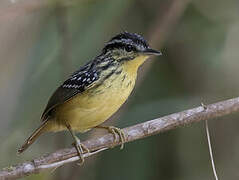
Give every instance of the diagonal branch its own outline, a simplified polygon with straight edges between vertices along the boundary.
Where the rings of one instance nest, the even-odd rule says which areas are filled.
[[[126,135],[126,142],[132,141],[157,134],[166,131],[195,122],[201,121],[224,116],[225,115],[231,114],[234,112],[239,112],[239,97],[231,99],[213,104],[208,105],[207,108],[201,106],[191,109],[159,118],[142,123],[129,127],[123,129]],[[76,161],[79,159],[76,152],[75,148],[69,148],[65,149],[59,150],[51,154],[45,155],[39,158],[34,159],[31,161],[26,162],[5,168],[0,172],[0,180],[9,179],[14,179],[26,176],[35,173],[39,173],[44,170],[58,167],[70,162]],[[91,153],[83,155],[87,157],[107,149],[110,148],[114,140],[112,134],[107,134],[93,139],[88,140],[83,143],[90,149]],[[117,145],[119,145],[119,139],[117,139]]]

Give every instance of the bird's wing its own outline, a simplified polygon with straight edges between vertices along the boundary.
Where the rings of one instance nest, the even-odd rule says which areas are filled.
[[[93,61],[91,61],[79,70],[72,74],[72,76],[68,79],[59,87],[57,89],[53,94],[49,100],[47,105],[42,115],[41,120],[43,121],[50,116],[53,109],[57,106],[69,100],[76,95],[85,91],[85,90],[90,88],[96,85],[98,83],[96,83],[99,78],[99,73],[94,67]]]

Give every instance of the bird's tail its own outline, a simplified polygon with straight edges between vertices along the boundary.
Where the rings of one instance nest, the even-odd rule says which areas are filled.
[[[32,143],[34,143],[37,138],[48,129],[46,128],[49,121],[47,119],[40,125],[41,126],[37,128],[25,142],[18,150],[18,152],[19,154],[26,150]]]

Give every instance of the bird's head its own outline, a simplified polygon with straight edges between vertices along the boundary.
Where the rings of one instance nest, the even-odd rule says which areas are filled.
[[[139,57],[144,57],[145,59],[150,56],[153,55],[161,55],[161,52],[150,48],[149,45],[145,39],[141,36],[137,34],[133,33],[124,32],[115,36],[107,43],[103,49],[102,53],[106,55],[107,54],[108,54],[114,57],[114,59],[118,61],[119,62],[124,61],[128,61],[136,59]]]

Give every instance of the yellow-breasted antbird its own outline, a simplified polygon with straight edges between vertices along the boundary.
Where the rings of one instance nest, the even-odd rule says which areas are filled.
[[[106,128],[114,135],[115,139],[118,133],[121,142],[122,148],[125,141],[125,137],[123,131],[118,128],[110,126],[109,127],[101,126],[100,125],[115,113],[127,99],[134,87],[137,75],[137,71],[139,67],[146,59],[152,55],[161,55],[161,52],[151,49],[146,41],[142,36],[133,33],[123,32],[112,38],[105,46],[100,54],[71,75],[60,87],[58,87],[51,97],[41,117],[42,123],[39,128],[35,130],[18,151],[20,153],[24,152],[42,133],[49,132],[55,132],[65,130],[69,130],[74,140],[74,145],[79,155],[81,162],[84,162],[83,153],[89,151],[80,141],[74,132],[85,132],[93,128]]]

